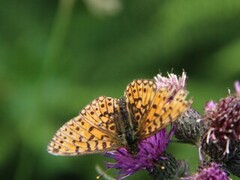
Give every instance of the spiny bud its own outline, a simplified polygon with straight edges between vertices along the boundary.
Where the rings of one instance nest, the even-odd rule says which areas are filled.
[[[163,152],[161,159],[160,157],[156,163],[155,161],[155,165],[154,168],[150,173],[154,180],[158,180],[179,179],[188,175],[189,174],[189,170],[188,165],[185,161],[179,161],[175,159],[172,155],[166,152]]]
[[[199,123],[199,120],[201,117],[198,112],[191,108],[183,114],[176,122],[174,122],[175,133],[175,137],[182,142],[187,143],[194,144],[198,144],[201,132],[204,131],[205,127],[204,122],[200,121]]]

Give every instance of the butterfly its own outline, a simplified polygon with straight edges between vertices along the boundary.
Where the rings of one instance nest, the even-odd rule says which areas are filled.
[[[166,88],[157,88],[155,81],[143,79],[138,80],[135,80],[128,84],[123,97],[118,99],[110,97],[102,96],[95,99],[80,111],[79,115],[66,122],[54,135],[48,146],[48,152],[54,155],[70,156],[104,152],[119,149],[117,148],[125,147],[129,153],[136,155],[138,152],[138,142],[156,133],[179,118],[190,106],[191,102],[185,99],[188,93],[185,89],[178,90],[175,94],[170,90]]]

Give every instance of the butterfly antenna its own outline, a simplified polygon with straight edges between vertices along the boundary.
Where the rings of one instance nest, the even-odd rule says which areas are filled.
[[[98,179],[98,180],[102,178],[106,179],[107,180],[114,180],[116,179],[112,177],[107,174],[107,173],[110,169],[103,170],[99,165],[98,165],[97,164],[95,168],[96,170],[100,175],[99,175],[95,178]]]

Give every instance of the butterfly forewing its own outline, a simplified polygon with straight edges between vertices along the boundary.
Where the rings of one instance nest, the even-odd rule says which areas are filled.
[[[117,99],[112,98],[103,96],[100,96],[100,97],[96,99],[93,101],[83,109],[80,113],[87,121],[97,128],[101,129],[103,131],[105,130],[108,134],[112,134],[109,132],[112,132],[114,134],[116,134],[115,130],[115,126],[114,119],[118,117],[116,116],[119,115],[115,112],[117,108]]]
[[[172,92],[167,89],[163,88],[158,90],[152,102],[151,106],[148,111],[146,116],[143,120],[142,126],[140,128],[141,136],[144,138],[148,137],[164,128],[171,123],[177,120],[189,107],[191,102],[186,100],[185,99],[187,95],[187,94],[186,90],[179,90],[172,98]]]
[[[110,150],[115,149],[120,146],[118,140],[119,142],[117,135],[115,131],[115,126],[114,122],[115,114],[114,112],[117,106],[116,99],[108,97],[101,96],[93,101],[82,110],[78,116],[72,119],[63,125],[55,134],[52,140],[48,146],[48,152],[57,155],[75,155],[92,153],[103,152]]]
[[[189,102],[185,99],[187,94],[186,90],[181,90],[173,96],[173,92],[166,88],[157,89],[155,82],[151,80],[135,80],[128,85],[126,91],[125,90],[126,102],[128,103],[129,109],[133,114],[135,119],[138,123],[138,127],[137,131],[138,131],[140,135],[139,139],[144,139],[157,132],[164,128],[172,122],[176,120],[181,114],[187,110],[189,106]]]

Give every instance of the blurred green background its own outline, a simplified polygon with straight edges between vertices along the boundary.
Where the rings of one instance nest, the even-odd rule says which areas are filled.
[[[95,98],[101,95],[120,97],[129,82],[137,78],[152,78],[158,73],[173,72],[180,75],[183,69],[187,72],[188,78],[187,85],[194,102],[193,106],[201,113],[207,100],[213,99],[217,100],[227,94],[227,88],[233,89],[233,82],[240,78],[240,0],[214,0],[210,1],[182,0],[130,0],[59,0],[27,0],[21,1],[14,0],[10,1],[0,1],[0,112],[1,116],[0,125],[0,161],[1,179],[27,180],[32,179],[94,179],[98,174],[95,169],[97,163],[104,169],[105,158],[101,155],[90,155],[78,157],[56,157],[46,153],[46,147],[55,132],[61,125],[74,116],[88,103]],[[180,145],[173,142],[168,149],[179,159],[184,159],[190,162],[193,171],[197,166],[198,156],[197,149],[192,146]],[[142,177],[149,179],[145,172],[140,172],[127,179],[138,179]],[[108,172],[112,176],[112,171]]]

